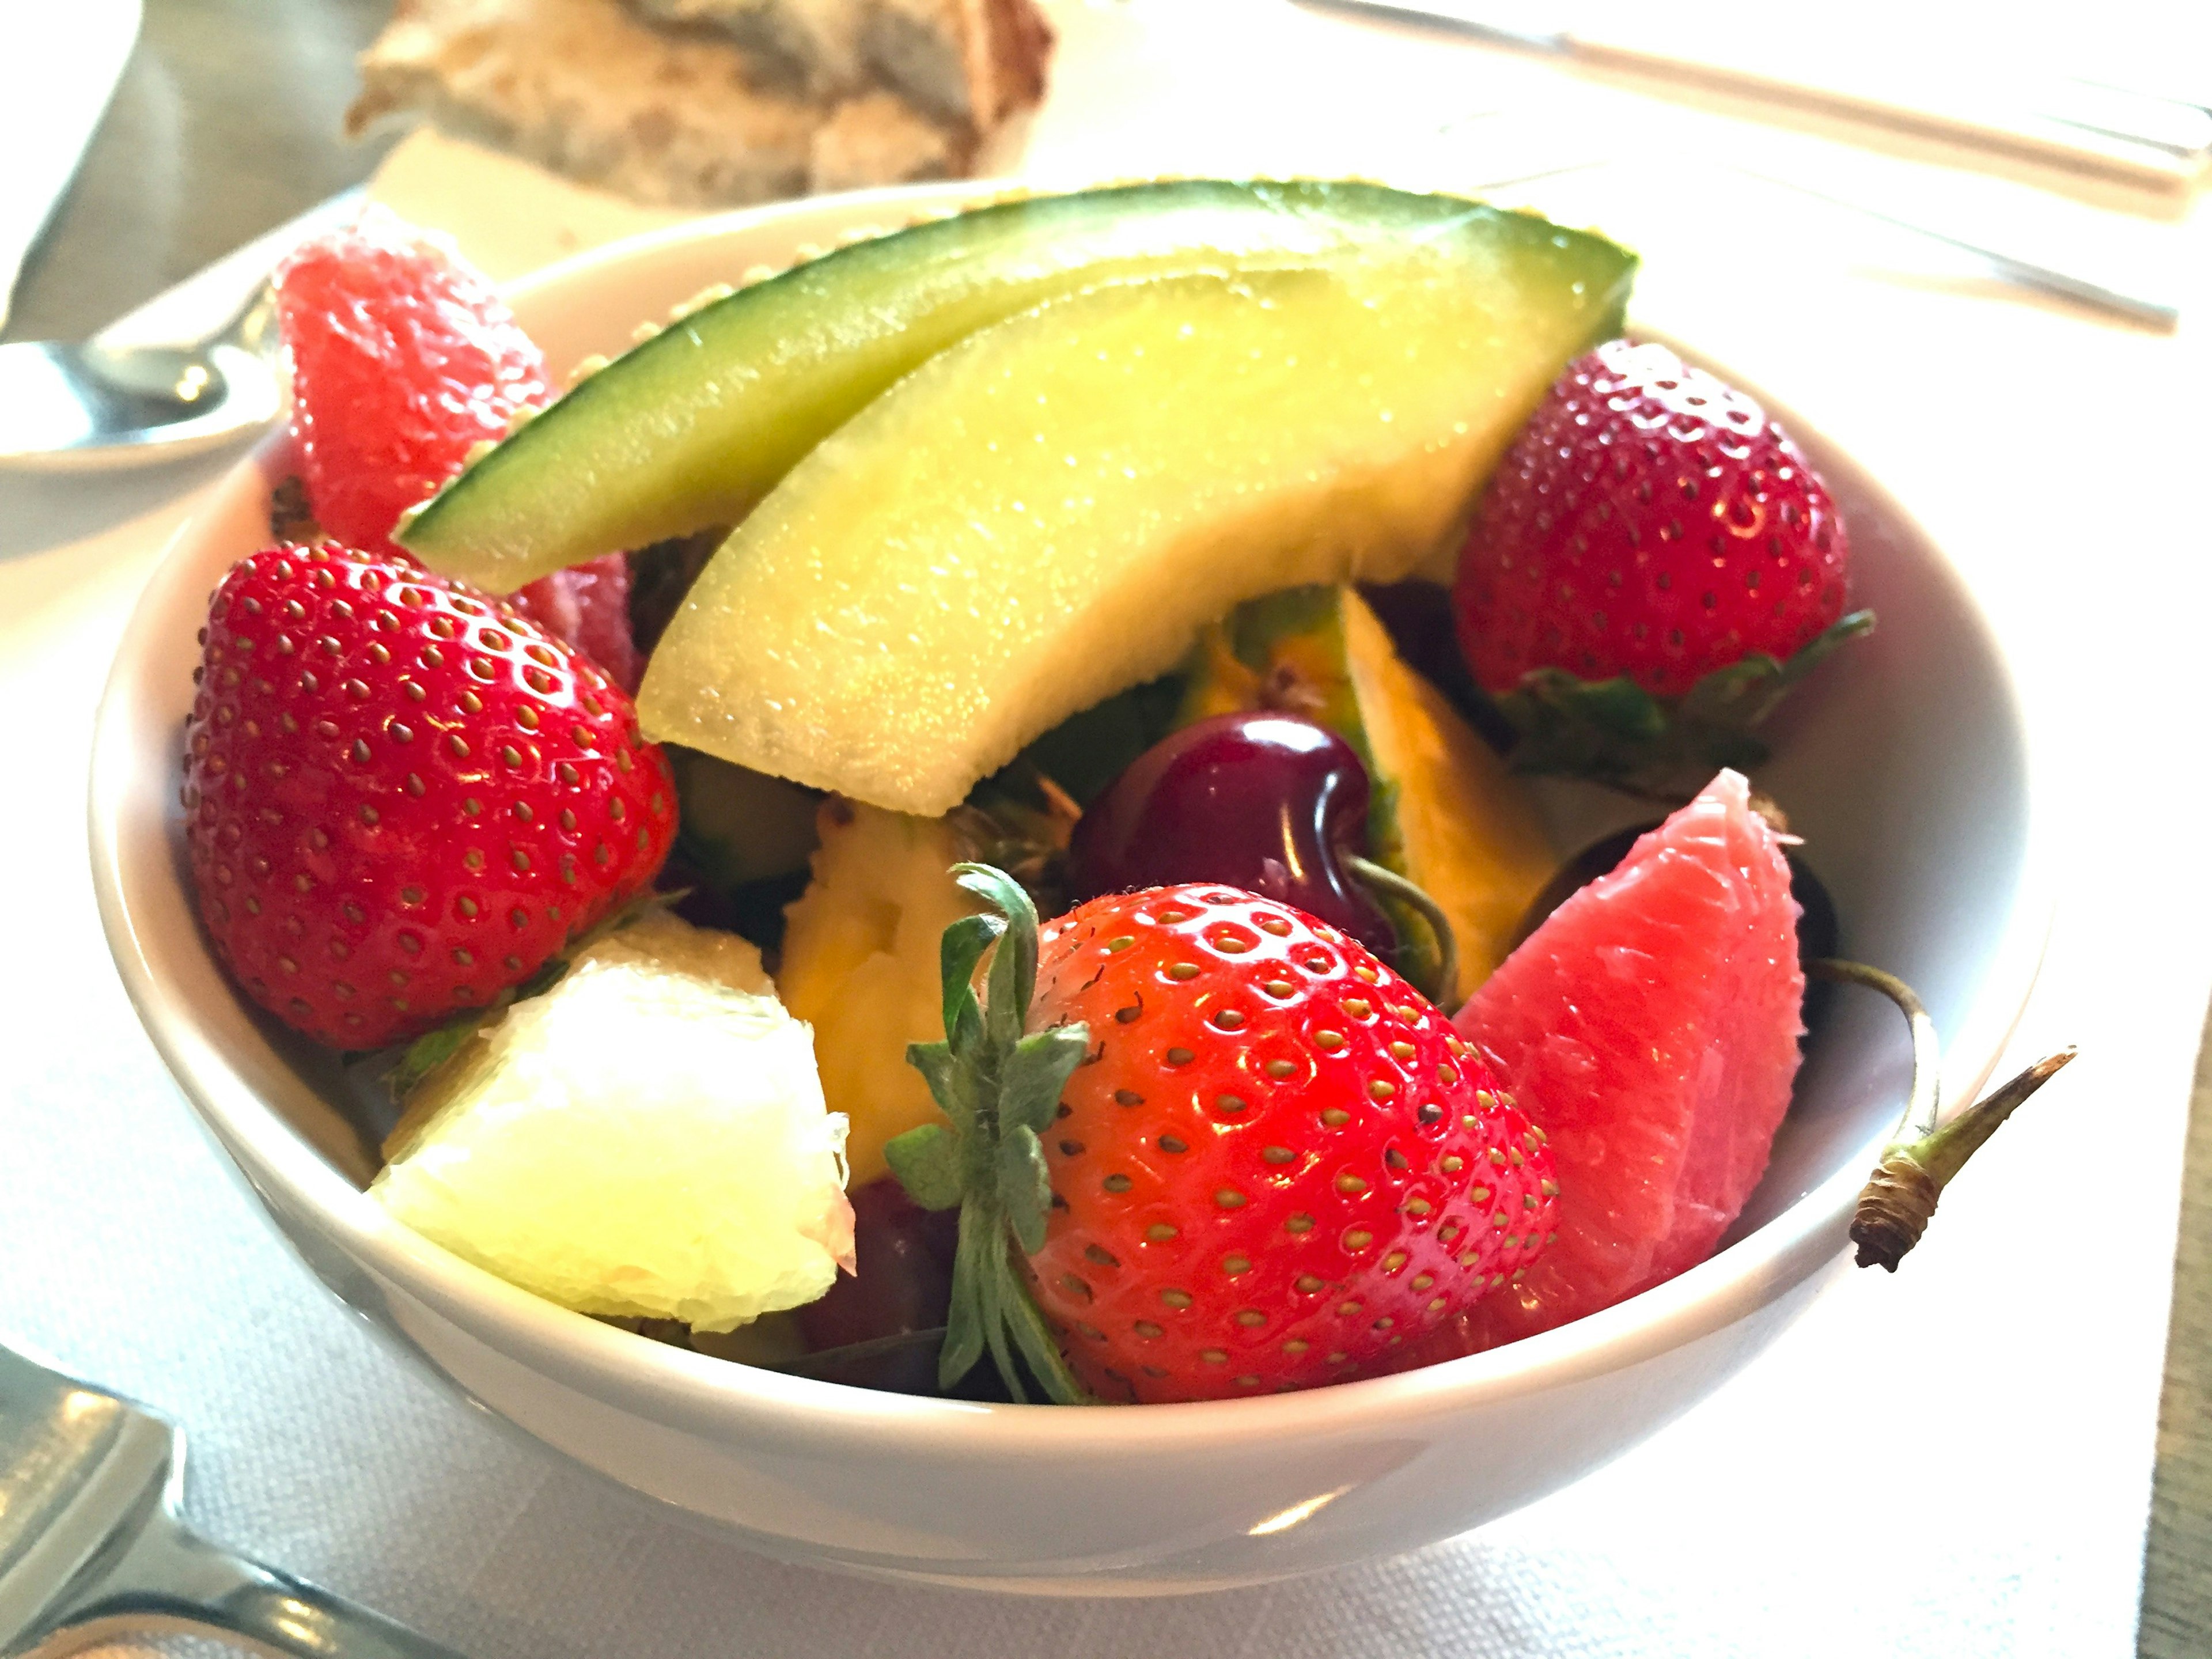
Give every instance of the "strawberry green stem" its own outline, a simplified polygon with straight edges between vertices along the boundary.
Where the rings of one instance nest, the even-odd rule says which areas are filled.
[[[988,865],[964,863],[951,867],[957,882],[992,908],[949,926],[940,945],[945,1042],[908,1046],[908,1060],[921,1072],[948,1122],[926,1125],[894,1138],[884,1149],[892,1170],[917,1204],[932,1210],[960,1208],[950,1307],[939,1366],[939,1386],[950,1389],[988,1352],[1016,1401],[1028,1399],[1024,1370],[1056,1404],[1090,1403],[1091,1397],[1073,1373],[1030,1291],[1024,1269],[1027,1254],[1042,1248],[1051,1195],[1040,1134],[1056,1113],[1060,1091],[1087,1049],[1088,1029],[1080,1024],[1024,1033],[1039,956],[1038,920],[1027,894],[1012,875]],[[984,953],[993,948],[985,1000],[978,1003],[973,981]]]
[[[1901,979],[1864,964],[1831,957],[1806,963],[1808,976],[1868,987],[1888,997],[1907,1018],[1914,1054],[1911,1091],[1898,1135],[1884,1149],[1857,1202],[1850,1233],[1859,1267],[1880,1265],[1891,1273],[1923,1236],[1944,1188],[2012,1112],[2076,1055],[2072,1047],[2038,1062],[1940,1127],[1940,1048],[1934,1024],[1915,993]]]
[[[1437,949],[1434,969],[1429,981],[1415,987],[1438,1006],[1449,1006],[1457,980],[1456,935],[1448,915],[1428,892],[1410,879],[1371,860],[1353,854],[1341,859],[1344,865],[1358,880],[1379,895],[1398,901],[1420,916],[1431,931]]]
[[[1532,669],[1515,688],[1492,695],[1490,705],[1517,736],[1507,757],[1512,769],[1524,773],[1577,775],[1627,794],[1673,806],[1692,799],[1716,769],[1724,766],[1747,772],[1765,761],[1769,750],[1754,732],[1796,684],[1839,647],[1874,629],[1874,613],[1862,610],[1843,617],[1785,660],[1758,651],[1706,674],[1680,697],[1657,697],[1626,676],[1589,682],[1560,667]]]

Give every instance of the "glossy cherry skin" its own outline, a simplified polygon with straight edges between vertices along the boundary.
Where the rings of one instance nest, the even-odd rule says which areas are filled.
[[[1397,943],[1389,921],[1340,860],[1364,851],[1370,783],[1359,756],[1345,740],[1310,720],[1260,710],[1216,716],[1176,731],[1140,756],[1094,800],[1075,827],[1067,853],[1067,895],[1071,904],[1110,892],[1189,882],[1218,882],[1282,902],[1342,929],[1387,959]]]
[[[927,1212],[915,1206],[894,1178],[886,1176],[854,1190],[850,1196],[854,1212],[856,1276],[841,1277],[821,1299],[798,1310],[796,1319],[810,1352],[825,1351],[942,1326],[949,1306],[957,1211]],[[936,1347],[927,1345],[862,1359],[825,1374],[836,1382],[909,1394],[935,1394]]]

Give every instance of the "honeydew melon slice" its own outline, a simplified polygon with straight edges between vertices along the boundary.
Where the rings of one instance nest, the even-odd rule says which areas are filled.
[[[716,553],[659,643],[639,696],[647,732],[758,769],[918,816],[941,814],[1030,739],[1110,694],[1175,665],[1204,626],[1243,599],[1291,585],[1401,579],[1444,555],[1479,485],[1561,368],[1588,340],[1593,320],[1550,264],[1446,239],[1304,270],[1178,277],[1109,286],[1053,301],[969,337],[901,381],[804,459]]]
[[[696,310],[600,370],[467,469],[416,515],[398,539],[432,568],[507,592],[566,564],[738,520],[804,455],[890,384],[956,340],[1058,295],[1115,280],[1197,271],[1231,272],[1300,265],[1378,246],[1429,241],[1464,246],[1500,264],[1542,271],[1589,342],[1617,331],[1635,260],[1602,239],[1455,198],[1412,194],[1360,183],[1181,180],[1003,202],[845,246]]]

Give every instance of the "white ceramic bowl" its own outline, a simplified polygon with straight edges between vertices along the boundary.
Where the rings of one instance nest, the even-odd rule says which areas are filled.
[[[1901,1022],[1873,999],[1849,994],[1816,1044],[1766,1180],[1725,1249],[1673,1282],[1593,1317],[1499,1351],[1409,1374],[1294,1395],[1190,1406],[1088,1410],[985,1406],[872,1393],[750,1369],[638,1338],[527,1296],[399,1228],[363,1195],[371,1155],[342,1113],[331,1064],[249,1011],[217,969],[197,924],[184,875],[177,795],[180,733],[206,597],[228,563],[264,543],[265,461],[228,475],[169,549],[129,625],[98,720],[90,802],[93,861],[106,933],[125,984],[167,1064],[283,1234],[325,1283],[476,1401],[579,1462],[784,1558],[890,1576],[1034,1592],[1146,1593],[1253,1583],[1409,1549],[1492,1520],[1606,1462],[1686,1408],[1774,1338],[1839,1258],[1850,1200],[1900,1108],[1906,1068]],[[1881,612],[1881,631],[1825,670],[1784,715],[1782,755],[1761,779],[1789,807],[1841,906],[1848,952],[1903,973],[1922,989],[1948,1041],[1952,1098],[1984,1078],[2028,990],[2046,928],[2026,735],[2001,651],[1954,573],[1895,503],[1802,422],[1792,424],[1841,501],[1854,540],[1858,599]],[[751,266],[959,198],[944,186],[782,205],[641,238],[567,262],[518,287],[516,310],[556,366],[624,346],[635,324]]]

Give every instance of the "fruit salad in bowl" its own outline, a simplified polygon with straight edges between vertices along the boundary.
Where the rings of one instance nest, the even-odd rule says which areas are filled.
[[[1808,428],[1626,319],[1635,258],[1602,237],[1474,203],[1360,184],[1181,181],[1038,197],[931,188],[774,208],[617,246],[497,295],[443,241],[379,215],[295,254],[276,284],[295,392],[291,429],[228,477],[162,563],[120,652],[95,746],[94,861],[118,964],[168,1064],[288,1237],[330,1285],[485,1406],[586,1465],[786,1555],[882,1573],[1026,1589],[1158,1590],[1261,1580],[1427,1542],[1504,1513],[1631,1446],[1744,1361],[1812,1296],[1910,1094],[1922,1115],[1861,1247],[1894,1263],[1954,1160],[1926,1150],[1936,1093],[1977,1090],[2027,992],[2043,929],[2027,752],[2002,655],[1954,575],[1899,508]]]

